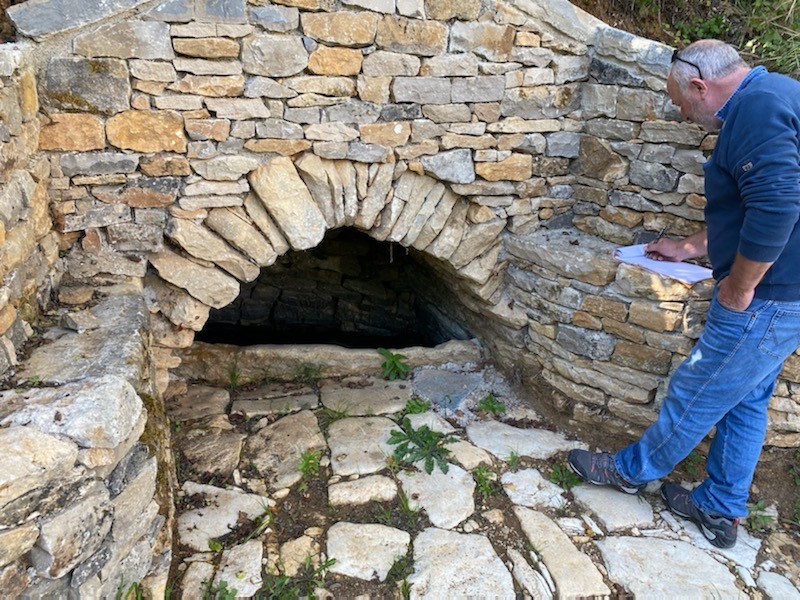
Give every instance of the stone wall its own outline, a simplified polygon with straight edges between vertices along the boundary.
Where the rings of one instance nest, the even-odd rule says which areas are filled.
[[[52,287],[60,275],[55,267],[58,257],[58,236],[53,230],[48,208],[49,163],[38,151],[39,124],[38,117],[39,106],[36,85],[36,76],[29,53],[17,44],[5,44],[0,47],[0,374],[17,364],[17,356],[32,333],[31,326],[38,321],[41,305],[47,301]]]
[[[10,11],[21,32],[40,41],[41,150],[51,156],[51,207],[68,253],[66,267],[71,279],[143,278],[153,320],[160,389],[212,309],[224,307],[281,254],[315,247],[330,229],[353,226],[380,241],[396,242],[421,252],[466,307],[466,317],[505,366],[541,375],[570,398],[559,405],[580,420],[604,419],[617,429],[639,430],[656,415],[663,380],[688,351],[702,321],[708,289],[689,290],[611,262],[612,245],[644,241],[665,227],[667,235],[686,235],[703,226],[702,164],[716,137],[682,121],[664,91],[671,49],[608,27],[563,1],[334,0],[113,2],[104,5],[105,14],[76,14],[74,22],[47,22],[41,10],[44,5],[20,5]],[[791,358],[773,404],[770,442],[797,445],[797,356]],[[603,264],[601,276],[580,274],[586,261]],[[619,381],[629,382],[635,390],[620,394]],[[570,247],[560,250],[557,242],[572,237]]]

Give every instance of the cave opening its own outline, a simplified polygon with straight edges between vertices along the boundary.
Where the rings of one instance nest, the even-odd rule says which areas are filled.
[[[264,344],[332,344],[350,348],[399,348],[413,346],[432,347],[453,339],[465,340],[472,337],[465,324],[455,292],[449,287],[447,275],[437,261],[421,253],[390,242],[380,242],[355,229],[345,228],[330,231],[316,247],[303,251],[291,251],[278,258],[274,264],[263,269],[255,281],[243,284],[238,298],[226,307],[211,312],[208,322],[197,336],[198,341],[246,346]]]

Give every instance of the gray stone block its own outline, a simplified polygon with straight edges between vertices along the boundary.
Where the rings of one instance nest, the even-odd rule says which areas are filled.
[[[677,183],[679,173],[673,169],[657,163],[650,163],[642,161],[632,161],[630,168],[630,182],[636,185],[661,191],[673,191]]]
[[[0,188],[0,220],[5,225],[6,229],[10,229],[13,225],[21,219],[26,218],[30,204],[30,200],[35,192],[36,183],[27,171],[14,170],[9,178],[8,183]]]
[[[188,23],[194,19],[194,3],[190,0],[166,0],[155,7],[148,13],[148,17],[155,20],[173,23]]]
[[[296,29],[299,25],[299,13],[298,9],[293,7],[273,6],[251,8],[251,22],[262,27],[268,31],[284,32]]]
[[[41,38],[103,20],[118,13],[134,8],[148,1],[146,0],[97,0],[93,1],[55,0],[31,0],[6,9],[19,34],[28,37]]]
[[[452,85],[452,102],[456,103],[467,102],[492,102],[502,100],[505,92],[505,78],[502,76],[480,76],[476,77],[455,78]]]
[[[201,22],[242,23],[246,21],[245,0],[196,0],[195,13],[196,19]]]
[[[127,59],[131,58],[146,59],[174,59],[168,24],[156,22],[125,21],[104,26],[96,30],[77,36],[74,42],[74,53],[90,57],[107,57]]]
[[[615,348],[616,340],[613,336],[602,332],[589,330],[570,325],[560,324],[558,330],[556,341],[565,349],[576,354],[598,360],[608,361]]]
[[[124,61],[117,59],[98,58],[94,59],[78,58],[52,58],[48,64],[42,84],[42,94],[40,98],[43,104],[65,111],[75,110],[85,112],[112,115],[128,109],[131,90],[128,70]]]
[[[574,158],[580,155],[580,134],[571,132],[555,132],[545,136],[547,143],[547,156]]]
[[[472,183],[475,179],[475,174],[474,165],[472,158],[471,151],[467,149],[458,149],[423,158],[421,160],[424,169],[432,174],[440,180],[454,183],[465,184]]]
[[[71,154],[61,156],[61,167],[65,176],[70,177],[76,175],[101,175],[119,173],[132,173],[137,169],[140,155],[108,152],[91,152],[93,153]]]
[[[333,123],[350,123],[367,124],[376,122],[380,116],[381,106],[372,103],[353,100],[341,104],[329,107],[324,109],[327,117],[327,121]]]
[[[447,104],[451,102],[451,84],[449,80],[445,78],[421,77],[398,77],[394,79],[393,90],[393,94],[395,102],[407,102],[423,104]]]

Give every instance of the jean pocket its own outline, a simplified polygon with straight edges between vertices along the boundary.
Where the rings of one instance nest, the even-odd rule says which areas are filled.
[[[785,359],[800,346],[800,311],[778,310],[773,316],[767,329],[758,347],[761,352],[777,358]]]

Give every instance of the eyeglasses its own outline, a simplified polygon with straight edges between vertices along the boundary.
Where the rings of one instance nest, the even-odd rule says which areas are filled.
[[[672,55],[671,62],[679,61],[689,65],[693,67],[698,71],[700,79],[704,79],[702,72],[699,66],[695,63],[682,58],[679,56],[680,50],[676,49]]]

